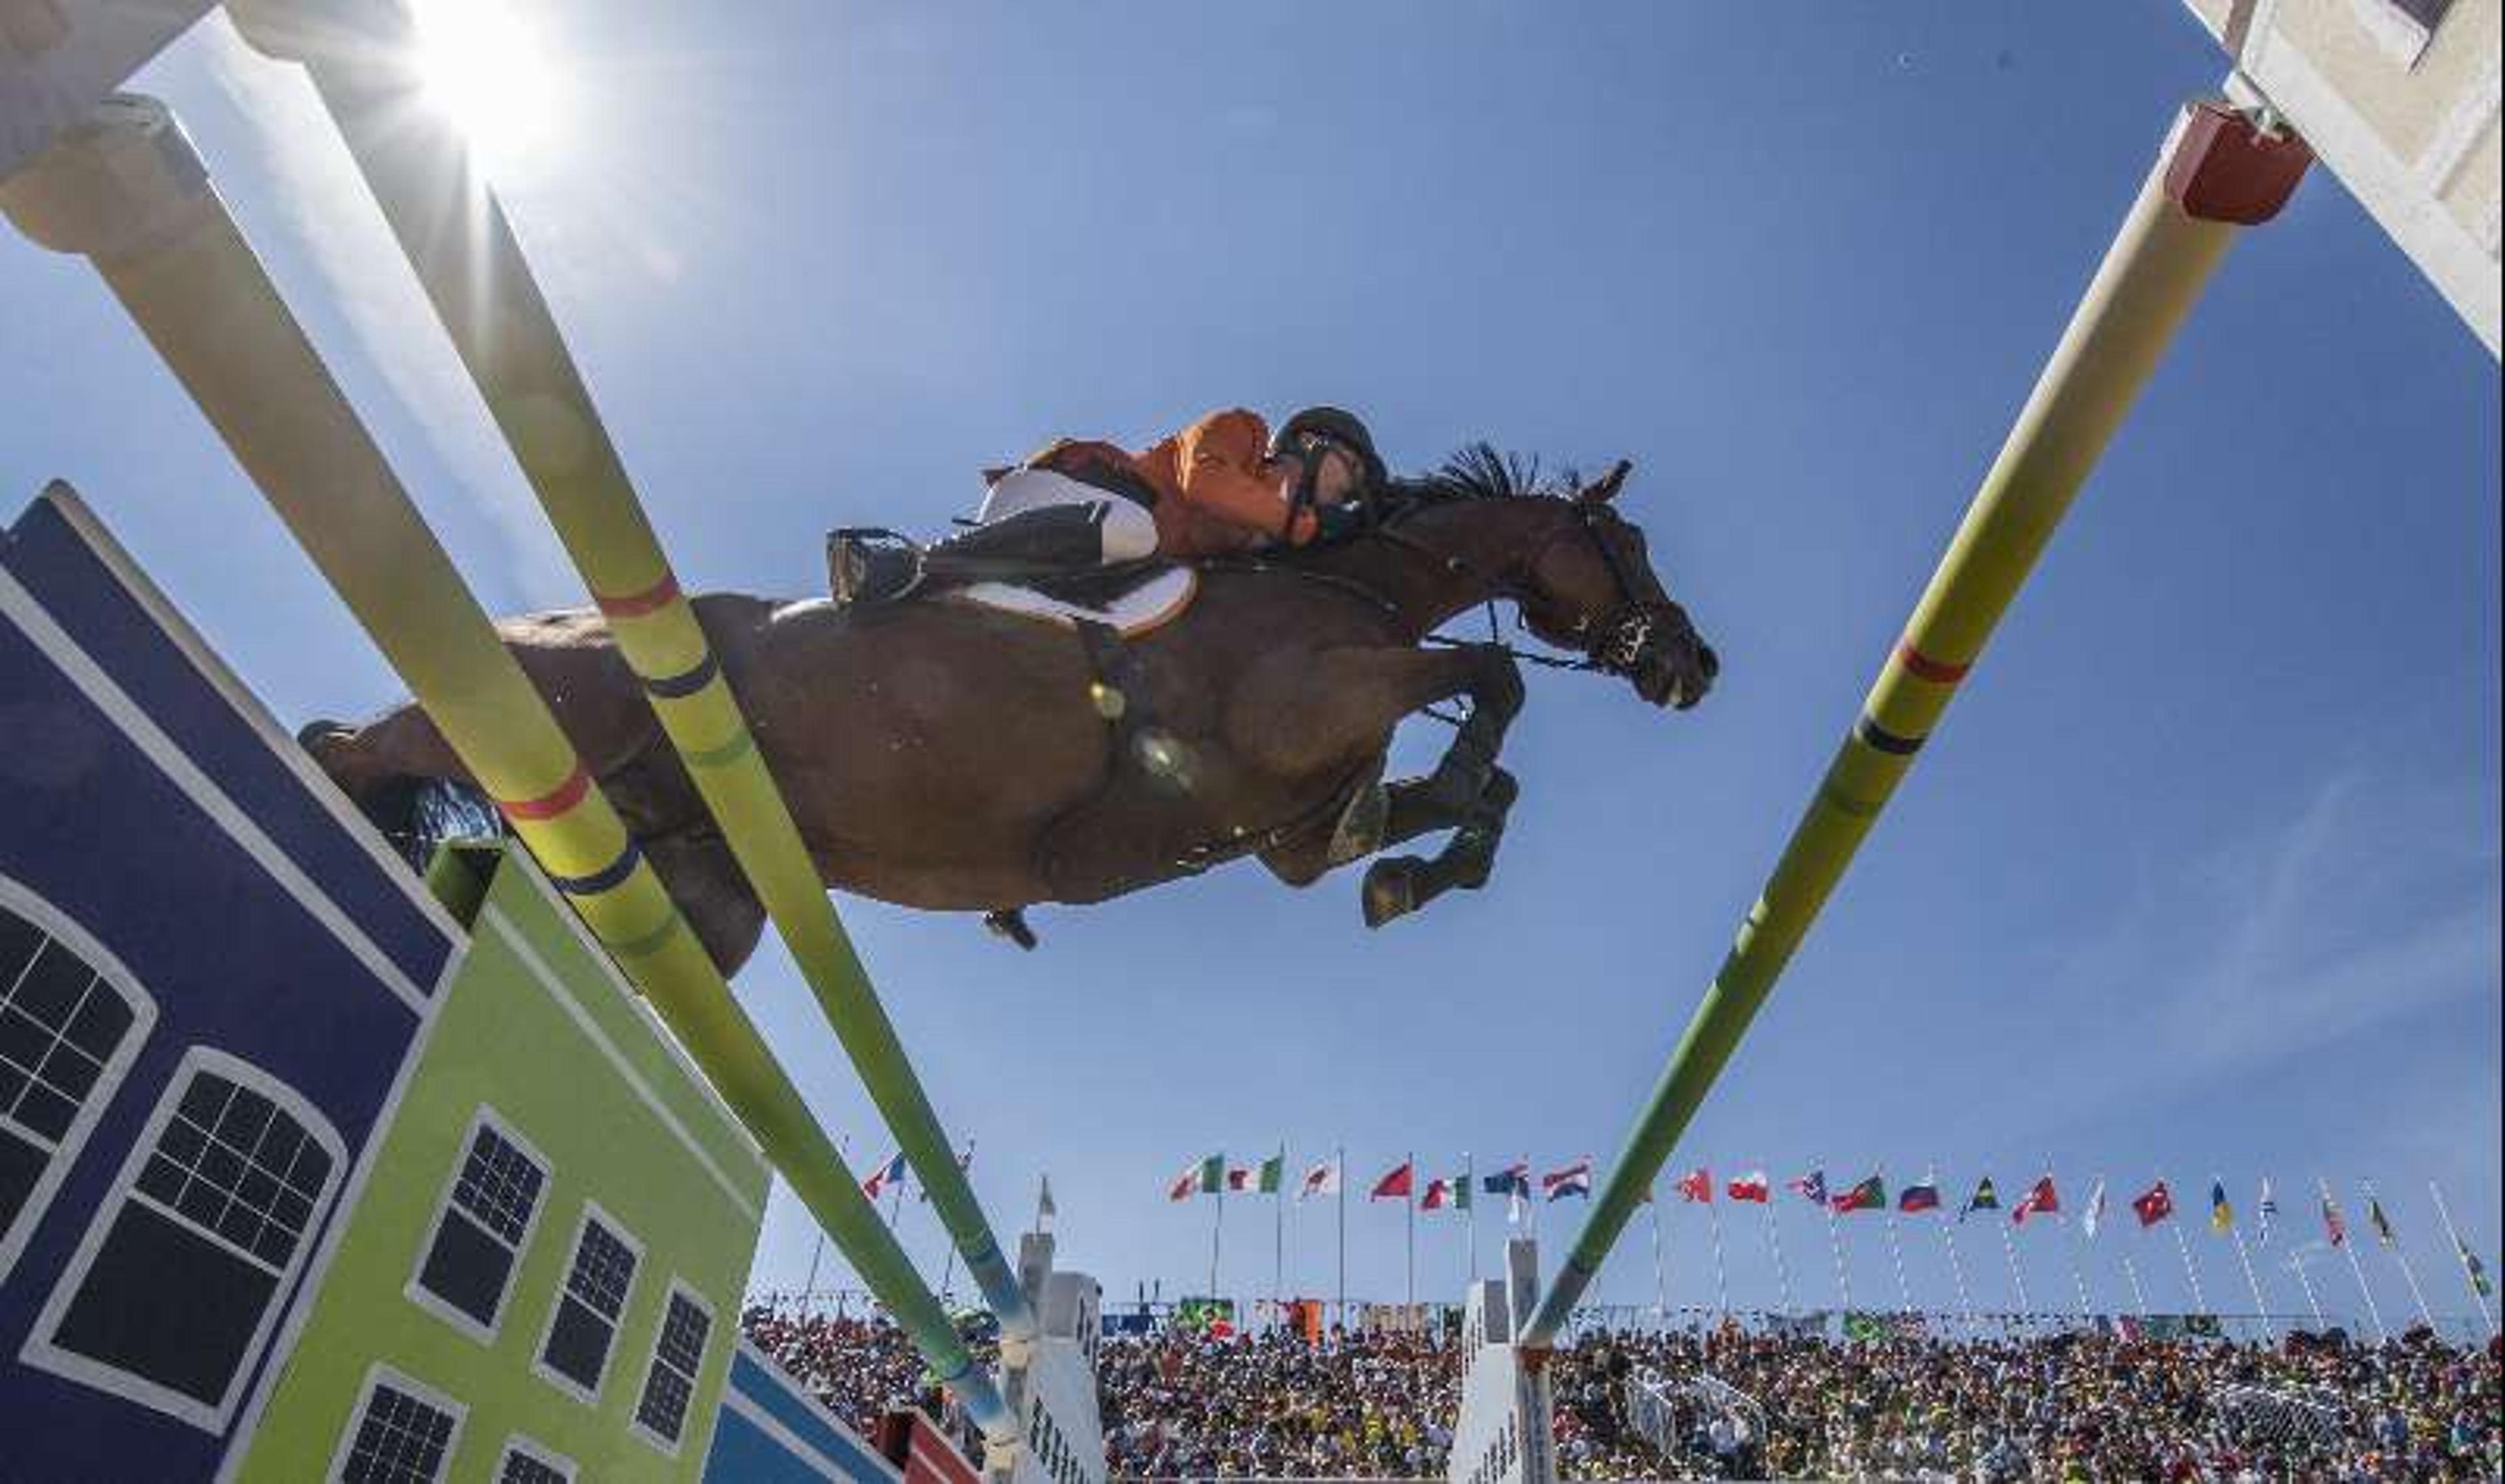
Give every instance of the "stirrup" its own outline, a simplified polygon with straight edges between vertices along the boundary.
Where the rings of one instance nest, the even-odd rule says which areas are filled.
[[[829,592],[839,608],[887,601],[907,595],[917,584],[921,574],[921,552],[911,542],[887,528],[860,527],[832,530],[827,540]]]

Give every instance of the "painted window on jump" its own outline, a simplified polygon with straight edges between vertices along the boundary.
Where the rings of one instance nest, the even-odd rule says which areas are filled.
[[[34,895],[0,877],[0,1276],[7,1273],[154,1020],[154,1006],[75,929]]]
[[[410,1296],[484,1341],[493,1338],[515,1269],[539,1212],[547,1178],[547,1164],[487,1109],[480,1109],[443,1199],[432,1233],[423,1250]]]
[[[595,1205],[587,1205],[564,1284],[541,1348],[540,1365],[544,1373],[562,1379],[588,1400],[598,1395],[640,1257],[640,1248]]]
[[[680,1440],[712,1325],[711,1313],[694,1293],[679,1284],[672,1285],[653,1353],[635,1414],[636,1427],[673,1452]]]
[[[446,1477],[464,1414],[461,1405],[379,1364],[370,1376],[363,1399],[342,1441],[330,1477],[338,1484],[432,1484]]]
[[[214,1431],[223,1431],[253,1358],[263,1345],[338,1184],[343,1151],[336,1133],[294,1089],[233,1056],[196,1045],[189,1051],[40,1320],[29,1360]]]
[[[496,1477],[496,1484],[574,1484],[576,1475],[572,1462],[518,1434],[508,1439]]]

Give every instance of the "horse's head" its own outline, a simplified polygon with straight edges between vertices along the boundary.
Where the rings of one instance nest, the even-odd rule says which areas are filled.
[[[1562,500],[1564,512],[1543,539],[1524,553],[1511,584],[1523,624],[1538,638],[1559,648],[1581,652],[1596,668],[1627,678],[1644,700],[1684,710],[1704,698],[1718,672],[1718,657],[1699,635],[1682,607],[1671,599],[1651,564],[1642,531],[1616,512],[1611,503],[1633,466],[1623,460],[1600,479],[1578,486]]]

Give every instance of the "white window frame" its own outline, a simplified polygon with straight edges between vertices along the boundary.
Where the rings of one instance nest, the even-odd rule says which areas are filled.
[[[386,1384],[452,1417],[452,1426],[446,1441],[442,1472],[437,1476],[438,1481],[451,1477],[466,1418],[467,1406],[433,1387],[417,1381],[379,1360],[370,1366],[335,1446],[334,1454],[323,1478],[331,1484],[340,1484],[356,1439],[377,1388]]]
[[[414,1257],[403,1293],[411,1303],[482,1345],[492,1345],[506,1314],[524,1260],[554,1192],[554,1170],[551,1161],[489,1105],[481,1103],[462,1135]],[[511,1249],[512,1260],[496,1299],[492,1320],[484,1325],[423,1285],[424,1269],[449,1213],[455,1209],[452,1198],[478,1134],[482,1127],[517,1149],[539,1169],[542,1185],[518,1242]]]
[[[498,1454],[494,1484],[501,1484],[508,1465],[514,1456],[518,1455],[558,1472],[568,1484],[573,1484],[577,1477],[577,1466],[573,1460],[555,1452],[528,1435],[517,1432],[508,1436]]]
[[[595,1200],[586,1198],[547,1307],[547,1315],[532,1350],[532,1373],[585,1405],[596,1407],[624,1337],[625,1320],[631,1310],[635,1289],[644,1272],[645,1247],[633,1232]],[[545,1354],[569,1294],[568,1284],[582,1246],[583,1235],[594,1219],[630,1250],[636,1261],[617,1316],[612,1320],[613,1333],[602,1359],[600,1373],[590,1390],[547,1364]]]
[[[187,1047],[105,1196],[94,1209],[80,1244],[58,1277],[19,1354],[23,1363],[173,1417],[214,1435],[223,1435],[241,1397],[244,1384],[259,1365],[279,1317],[291,1307],[297,1284],[320,1239],[348,1170],[347,1149],[329,1118],[292,1086],[257,1066],[217,1048],[196,1044]],[[53,1339],[110,1231],[128,1203],[140,1202],[196,1236],[266,1271],[266,1260],[237,1251],[230,1242],[136,1191],[135,1183],[196,1074],[206,1072],[267,1097],[330,1155],[331,1167],[286,1267],[276,1273],[271,1294],[218,1404],[212,1406],[115,1365],[56,1346]]]
[[[676,1460],[693,1425],[698,1401],[699,1383],[721,1326],[718,1309],[699,1291],[675,1272],[666,1285],[648,1354],[645,1378],[639,1385],[629,1419],[632,1433],[666,1456]],[[687,1407],[680,1420],[679,1438],[670,1439],[645,1426],[641,1414],[653,1372],[662,1364],[660,1351],[670,1313],[670,1299],[683,1296],[705,1316],[707,1326],[693,1372],[687,1377],[689,1392]]]
[[[157,1004],[117,957],[75,921],[31,889],[5,874],[0,874],[0,905],[34,924],[40,931],[74,953],[119,994],[134,1015],[113,1056],[107,1060],[61,1139],[53,1145],[48,1161],[15,1220],[0,1230],[0,1281],[8,1276],[76,1161],[106,1107],[110,1105],[154,1028],[159,1013]],[[41,1141],[43,1136],[12,1123],[12,1134]]]

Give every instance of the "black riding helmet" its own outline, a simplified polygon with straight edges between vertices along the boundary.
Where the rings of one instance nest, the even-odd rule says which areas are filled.
[[[1388,480],[1388,471],[1365,425],[1355,414],[1336,406],[1319,406],[1302,408],[1288,418],[1275,432],[1269,451],[1275,459],[1294,456],[1299,440],[1309,435],[1324,437],[1358,454],[1363,466],[1368,494],[1382,489]]]

